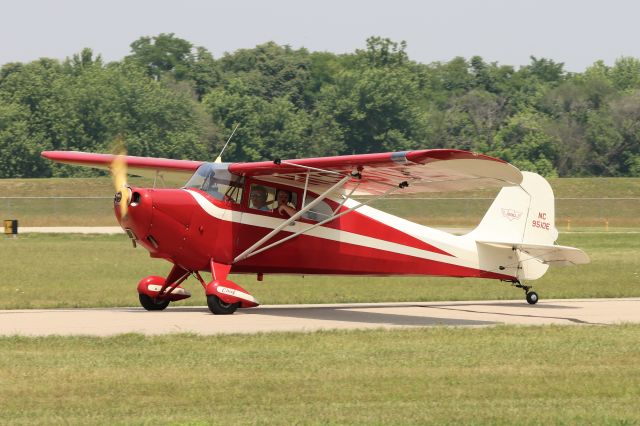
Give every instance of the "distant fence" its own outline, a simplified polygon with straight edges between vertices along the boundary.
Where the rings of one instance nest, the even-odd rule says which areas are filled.
[[[115,224],[112,197],[0,197],[0,220],[9,219],[20,219],[20,226],[109,226]],[[371,205],[376,208],[429,226],[454,227],[471,227],[478,224],[494,198],[438,198],[432,197],[414,198],[392,197],[375,201]],[[605,230],[612,228],[640,228],[640,198],[556,198],[556,225],[561,231],[587,227]]]
[[[113,197],[0,197],[0,219],[19,219],[21,227],[44,226],[107,226],[116,224],[113,209]]]
[[[395,197],[374,202],[372,206],[417,222],[437,226],[463,226],[468,227],[477,225],[495,198],[405,198]],[[612,227],[621,228],[640,228],[640,198],[555,198],[556,212],[556,226],[561,230],[568,230],[585,227],[607,229]]]

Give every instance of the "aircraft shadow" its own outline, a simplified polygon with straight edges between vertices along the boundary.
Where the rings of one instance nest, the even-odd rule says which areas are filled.
[[[370,324],[376,324],[382,327],[386,325],[401,326],[478,326],[499,324],[493,321],[445,318],[430,316],[409,315],[360,311],[355,309],[400,307],[397,305],[387,305],[374,304],[370,305],[344,305],[333,307],[320,307],[316,306],[304,307],[269,307],[238,310],[234,315],[255,316],[258,322],[260,317],[269,316],[340,322]],[[214,317],[206,307],[174,307],[157,313],[163,315],[200,312],[205,315]],[[136,308],[123,308],[122,311],[131,312],[137,312],[143,314],[155,314]],[[426,307],[416,303],[415,307]],[[403,305],[408,308],[413,305]]]
[[[500,324],[504,321],[497,321],[448,318],[430,315],[426,316],[363,311],[363,309],[377,309],[407,307],[436,309],[446,311],[455,311],[463,313],[486,314],[508,317],[539,318],[564,320],[575,323],[587,323],[575,318],[561,316],[555,317],[541,314],[545,311],[560,309],[580,309],[579,307],[556,304],[543,304],[531,306],[525,305],[519,301],[506,301],[493,303],[461,303],[443,304],[417,303],[413,305],[387,304],[346,304],[337,306],[281,307],[272,306],[238,310],[235,315],[255,316],[257,321],[261,317],[267,316],[354,323],[401,326],[479,326]],[[183,307],[171,307],[161,314],[174,314],[200,312],[206,315],[211,315],[207,307]],[[487,312],[478,308],[483,306],[524,308],[522,312]],[[126,310],[149,314],[138,308]]]
[[[283,317],[355,323],[401,326],[442,326],[446,325],[457,326],[489,325],[498,324],[494,321],[474,320],[446,318],[431,316],[408,315],[352,310],[353,308],[361,309],[366,307],[360,306],[351,308],[347,307],[321,307],[299,308],[271,308],[253,311],[247,310],[242,313],[246,315],[253,315]],[[381,308],[378,304],[375,308]]]

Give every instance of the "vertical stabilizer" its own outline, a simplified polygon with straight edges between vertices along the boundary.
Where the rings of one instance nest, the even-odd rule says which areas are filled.
[[[533,256],[515,248],[519,244],[553,245],[558,237],[558,232],[555,226],[555,211],[554,194],[548,182],[540,175],[529,172],[523,172],[523,179],[520,186],[503,188],[486,213],[478,227],[467,235],[479,242],[491,242],[502,243],[506,246],[512,245],[517,253],[520,264],[518,275],[520,279],[536,279],[542,276],[548,268],[548,264],[543,263]]]
[[[514,243],[542,244],[549,245],[554,243],[559,233],[555,227],[555,209],[553,192],[548,182],[540,175],[529,172],[523,172],[523,179],[520,186],[506,187],[502,189],[484,216],[480,224],[468,235],[479,241],[500,241]]]

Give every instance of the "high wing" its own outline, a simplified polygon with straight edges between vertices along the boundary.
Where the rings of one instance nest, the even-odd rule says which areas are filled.
[[[167,182],[179,182],[182,184],[188,179],[203,162],[201,161],[179,160],[159,158],[130,156],[124,156],[129,174],[136,175],[151,179],[160,178]],[[45,151],[40,154],[50,160],[62,163],[108,170],[113,161],[116,156],[109,154],[87,153],[72,151]]]
[[[353,191],[352,195],[381,195],[393,187],[403,186],[403,193],[442,192],[518,185],[522,180],[522,174],[517,168],[506,162],[492,157],[466,151],[445,149],[411,151],[341,156],[263,162],[230,164],[229,171],[238,175],[251,176],[270,182],[301,186],[308,180],[308,188],[319,193],[329,188],[347,175],[358,173],[361,178],[348,181],[340,191],[345,192]]]
[[[502,160],[467,151],[443,149],[368,154],[229,164],[228,171],[236,175],[255,177],[261,180],[303,187],[308,182],[308,189],[318,193],[324,192],[347,176],[358,175],[334,191],[356,195],[382,195],[392,188],[403,187],[402,193],[442,192],[518,185],[522,180],[522,174],[517,168]],[[131,156],[125,156],[129,173],[152,179],[160,177],[166,180],[184,182],[203,162],[197,161]],[[71,151],[44,151],[41,156],[57,162],[107,170],[116,156],[109,154],[86,153]]]

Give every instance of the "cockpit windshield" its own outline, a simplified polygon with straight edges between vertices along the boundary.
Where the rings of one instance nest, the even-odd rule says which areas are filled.
[[[242,196],[242,191],[244,184],[244,178],[230,173],[228,170],[228,164],[222,163],[203,163],[185,185],[184,188],[195,188],[206,192],[213,197],[219,200],[240,203]]]

